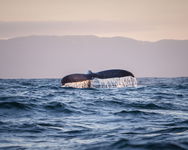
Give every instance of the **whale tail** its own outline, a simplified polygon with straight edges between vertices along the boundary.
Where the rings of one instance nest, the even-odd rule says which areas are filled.
[[[112,69],[114,70],[107,70],[95,73],[94,73],[90,70],[86,73],[88,74],[73,74],[66,76],[61,80],[62,86],[67,87],[83,88],[87,88],[94,87],[94,88],[101,87],[105,87],[110,88],[119,87],[134,86],[134,88],[137,84],[136,79],[132,73],[128,71],[124,70],[116,69]]]

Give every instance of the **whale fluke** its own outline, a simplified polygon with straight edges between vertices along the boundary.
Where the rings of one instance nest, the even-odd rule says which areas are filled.
[[[91,80],[92,78],[93,77],[89,74],[70,74],[72,75],[68,75],[63,78],[62,79],[61,81],[62,85],[66,84],[67,83],[78,82],[82,81]]]
[[[134,77],[134,76],[131,72],[124,70],[116,69],[112,69],[114,70],[109,70],[103,71],[96,73],[97,78],[104,79],[110,78],[114,78],[121,77],[130,76]]]
[[[126,86],[127,84],[121,82],[128,82],[127,78],[123,78],[125,77],[129,77],[130,81],[129,79],[130,84],[131,82],[135,82],[131,80],[133,79],[135,80],[134,75],[130,72],[125,70],[117,69],[111,69],[113,70],[108,70],[102,71],[95,73],[89,70],[87,74],[71,74],[64,77],[63,77],[61,81],[63,87],[64,86],[72,87],[76,86],[77,88],[78,84],[83,84],[79,87],[84,87],[88,88],[89,87],[93,87],[91,86],[96,84],[91,81],[103,82],[104,83],[110,84],[110,80],[108,79],[115,79],[117,80],[112,80],[113,82],[113,84],[118,84],[118,87],[121,83],[121,86]],[[108,83],[106,82],[103,81],[108,81]]]

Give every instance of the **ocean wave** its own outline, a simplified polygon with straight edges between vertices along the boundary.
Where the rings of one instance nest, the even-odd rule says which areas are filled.
[[[179,134],[185,132],[187,132],[188,134],[188,127],[184,126],[180,127],[175,126],[177,127],[169,127],[166,129],[164,129],[156,131],[158,133],[166,133],[170,134],[174,133]]]
[[[130,111],[126,110],[123,110],[121,111],[113,113],[116,115],[123,116],[130,116],[128,115],[135,116],[146,116],[157,115],[157,113],[152,112],[148,112],[137,110],[128,110]]]
[[[32,108],[30,107],[34,106],[32,104],[28,104],[20,102],[0,102],[0,108],[3,109],[12,109],[27,110]]]
[[[116,88],[108,89],[86,88],[88,89],[64,88],[60,87],[60,79],[32,79],[0,80],[0,89],[4,89],[0,91],[0,149],[68,149],[75,150],[79,149],[86,150],[95,150],[93,149],[106,150],[128,149],[135,150],[159,150],[157,149],[181,150],[188,149],[188,104],[187,100],[188,78],[138,78],[138,87],[134,88]]]
[[[28,148],[21,146],[0,146],[0,149],[5,150],[26,150]]]
[[[128,105],[136,108],[149,109],[167,109],[165,107],[158,105],[160,104],[148,103],[132,103]]]
[[[78,111],[77,111],[73,109],[72,109],[65,104],[60,102],[51,102],[44,104],[43,108],[44,106],[44,108],[53,112],[63,112],[61,113],[67,114],[78,113]]]

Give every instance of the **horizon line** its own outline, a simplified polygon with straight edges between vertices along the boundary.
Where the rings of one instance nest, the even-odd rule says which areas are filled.
[[[92,34],[69,34],[61,35],[45,34],[39,34],[41,35],[34,34],[30,34],[28,35],[15,36],[4,38],[0,38],[0,40],[10,40],[20,38],[36,37],[69,37],[78,36],[76,37],[88,36],[93,37],[91,36],[98,38],[124,38],[137,41],[145,42],[149,42],[153,43],[165,40],[183,41],[188,41],[188,39],[173,39],[167,38],[156,40],[151,40],[153,41],[147,40],[139,40],[135,38],[123,36],[113,35],[115,36],[104,36]]]

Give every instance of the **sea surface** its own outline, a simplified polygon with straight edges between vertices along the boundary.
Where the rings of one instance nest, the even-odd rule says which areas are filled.
[[[188,150],[188,78],[138,78],[138,87],[115,88],[91,89],[62,88],[60,84],[60,79],[0,79],[0,149],[5,150],[22,150],[26,149],[33,150],[107,150],[117,150],[121,149],[132,150]]]

